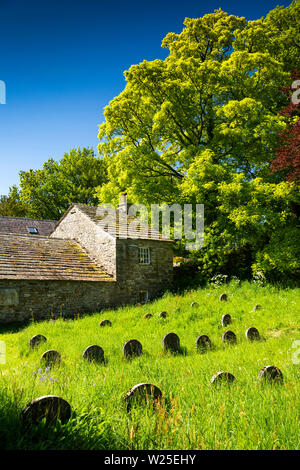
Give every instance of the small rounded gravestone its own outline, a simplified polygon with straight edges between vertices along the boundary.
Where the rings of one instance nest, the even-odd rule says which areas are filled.
[[[196,307],[200,306],[199,305],[197,302],[193,301],[190,306],[193,308]]]
[[[43,362],[46,367],[51,367],[57,365],[59,365],[61,361],[61,356],[59,352],[55,350],[49,350],[45,352],[44,352],[41,357],[41,362]]]
[[[148,313],[144,315],[145,320],[146,319],[148,319],[152,318],[153,315],[150,313]]]
[[[254,309],[254,311],[259,310],[263,307],[262,306],[258,304],[257,303],[254,307],[253,311]]]
[[[247,329],[245,333],[246,337],[247,340],[251,341],[255,341],[260,339],[260,335],[258,330],[254,327],[251,327]]]
[[[197,338],[196,342],[196,346],[199,352],[204,352],[208,350],[211,349],[212,346],[210,338],[206,335],[201,335]]]
[[[232,383],[235,379],[234,375],[228,372],[220,371],[222,372],[219,372],[212,377],[211,382],[213,384],[220,384],[224,383],[228,384]]]
[[[142,348],[142,344],[137,340],[133,339],[126,342],[123,347],[123,357],[126,358],[131,358],[140,356],[143,353]]]
[[[176,352],[180,352],[180,340],[178,336],[174,333],[169,333],[165,335],[162,342],[163,343],[163,347],[165,351],[169,351],[174,353]]]
[[[227,294],[226,293],[222,293],[219,298],[220,301],[227,301],[228,299]]]
[[[99,325],[99,327],[112,326],[112,324],[110,320],[104,319],[106,320],[102,320]]]
[[[104,362],[104,352],[102,348],[100,346],[96,345],[90,345],[92,346],[88,346],[84,351],[82,355],[82,357],[90,362],[95,362],[100,363]]]
[[[39,344],[47,341],[47,338],[44,336],[40,334],[36,334],[38,335],[34,335],[29,341],[29,344],[31,348],[34,348],[38,346]]]
[[[47,424],[48,424],[57,420],[58,418],[62,424],[66,423],[69,419],[71,415],[71,407],[67,401],[62,398],[58,396],[52,395],[46,395],[38,398],[30,402],[23,410],[21,414],[22,420],[25,425],[36,424],[45,417]]]
[[[228,326],[232,321],[231,316],[228,314],[224,314],[222,317],[221,322],[222,326]]]
[[[233,344],[237,341],[235,333],[229,330],[225,331],[222,336],[222,340],[224,343],[228,343]]]
[[[152,403],[154,407],[162,398],[162,393],[160,389],[156,386],[152,384],[148,383],[142,383],[136,385],[129,390],[126,395],[124,400],[127,405],[127,411],[129,412],[131,408],[134,404],[143,404]]]
[[[283,375],[280,369],[272,365],[270,365],[262,368],[259,373],[258,379],[261,381],[271,383],[282,383],[283,381]]]
[[[165,319],[167,316],[167,312],[165,311],[163,311],[159,313],[158,316],[160,318],[161,318]]]

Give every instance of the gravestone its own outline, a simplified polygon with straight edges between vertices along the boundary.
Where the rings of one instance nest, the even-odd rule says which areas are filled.
[[[125,397],[125,402],[127,405],[127,411],[129,412],[131,408],[134,404],[146,404],[152,403],[154,407],[162,398],[162,393],[160,389],[156,386],[152,384],[148,383],[142,383],[136,385],[130,389],[127,393]]]
[[[199,305],[197,302],[193,301],[190,306],[193,308],[196,307],[200,306]]]
[[[59,352],[55,350],[49,350],[45,352],[44,352],[41,357],[41,362],[43,362],[46,367],[51,367],[57,365],[59,365],[61,361],[61,356]]]
[[[158,316],[160,318],[161,318],[165,319],[167,316],[167,312],[165,311],[163,311],[159,313]]]
[[[229,330],[225,331],[222,336],[222,341],[225,343],[235,344],[237,340],[236,337],[235,333]]]
[[[208,350],[211,349],[212,346],[210,338],[206,335],[201,335],[197,338],[196,342],[196,346],[199,352],[204,352]]]
[[[258,304],[257,303],[254,307],[253,311],[254,309],[254,311],[259,310],[263,307],[262,306]]]
[[[112,326],[112,324],[110,320],[104,319],[106,320],[102,320],[99,325],[99,327]]]
[[[228,372],[220,371],[222,372],[219,372],[212,377],[211,382],[213,384],[220,384],[224,383],[231,384],[235,379],[234,375]]]
[[[220,301],[227,301],[228,299],[227,294],[226,293],[222,293],[219,298]]]
[[[283,375],[280,369],[272,365],[270,365],[262,368],[259,373],[258,379],[263,382],[274,383],[282,383],[283,381]]]
[[[254,327],[251,327],[247,329],[245,333],[246,337],[247,340],[251,341],[255,341],[260,339],[260,335],[258,330]]]
[[[36,424],[45,417],[47,424],[55,422],[58,418],[62,424],[66,423],[69,419],[71,415],[71,407],[67,401],[62,398],[58,396],[52,395],[46,395],[38,398],[30,402],[23,410],[21,414],[23,424],[28,425],[32,424],[36,425]]]
[[[180,352],[180,340],[178,336],[174,333],[169,333],[165,335],[162,342],[163,343],[163,347],[165,351],[176,352]]]
[[[223,327],[225,326],[228,326],[232,321],[231,316],[229,314],[225,314],[222,316],[221,323]]]
[[[144,315],[145,320],[146,319],[148,319],[152,318],[153,315],[150,313],[148,313]]]
[[[101,363],[104,362],[104,352],[102,348],[100,346],[96,345],[90,345],[92,346],[88,346],[84,351],[82,355],[83,359],[85,359],[91,362]]]
[[[34,335],[29,341],[29,344],[31,348],[34,348],[38,346],[39,344],[47,341],[47,338],[44,336],[40,334],[36,334],[38,335]]]
[[[134,339],[133,339],[126,342],[123,347],[123,357],[126,358],[130,358],[137,357],[141,355],[142,355],[142,344],[138,341]]]

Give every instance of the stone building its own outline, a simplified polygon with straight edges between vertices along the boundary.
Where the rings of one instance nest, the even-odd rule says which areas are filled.
[[[73,204],[58,222],[6,217],[0,217],[0,323],[22,322],[29,319],[54,318],[61,315],[70,316],[87,312],[97,312],[105,308],[148,301],[171,287],[173,271],[173,254],[172,241],[161,234],[152,230],[135,218],[127,216],[126,200],[123,208],[121,205],[115,212],[115,219],[104,212],[101,207]]]

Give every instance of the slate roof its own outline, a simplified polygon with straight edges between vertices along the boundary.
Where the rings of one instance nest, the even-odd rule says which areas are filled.
[[[105,231],[115,238],[143,239],[144,240],[156,240],[172,242],[172,240],[166,237],[160,232],[155,230],[151,230],[151,226],[143,223],[137,218],[132,216],[127,216],[127,221],[123,224],[121,216],[126,212],[116,209],[116,221],[115,225],[108,222],[114,222],[113,218],[110,218],[101,211],[101,207],[78,204],[72,204],[69,210],[73,207],[76,207],[91,219],[91,220]]]
[[[33,227],[37,228],[38,232],[38,235],[45,236],[50,235],[53,231],[57,221],[47,220],[40,220],[28,218],[24,218],[12,217],[0,216],[0,233],[8,233],[29,235],[28,228]],[[36,236],[35,234],[30,236]]]
[[[82,248],[76,241],[53,238],[43,237],[36,235],[22,235],[6,234],[0,233],[0,279],[53,280],[97,281],[113,279],[106,273],[86,254]]]

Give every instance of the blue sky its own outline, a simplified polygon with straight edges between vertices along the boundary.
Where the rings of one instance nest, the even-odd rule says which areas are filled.
[[[184,17],[199,17],[220,7],[229,13],[252,19],[260,18],[278,4],[286,6],[292,1],[254,0],[245,3],[238,0],[179,0],[124,1],[80,0],[0,0],[0,80],[5,81],[7,89],[6,104],[0,106],[0,194],[7,194],[10,186],[19,182],[18,171],[41,168],[44,161],[51,157],[57,160],[72,148],[86,146],[93,147],[96,152],[98,127],[103,120],[103,109],[111,99],[121,92],[125,84],[123,73],[132,64],[147,60],[166,57],[167,52],[161,48],[161,41],[169,31],[181,32]]]

